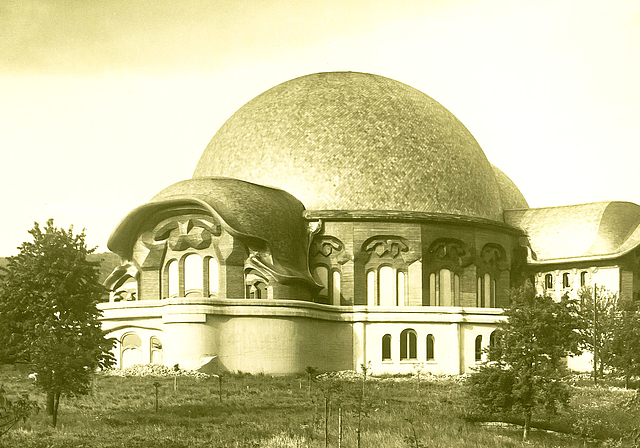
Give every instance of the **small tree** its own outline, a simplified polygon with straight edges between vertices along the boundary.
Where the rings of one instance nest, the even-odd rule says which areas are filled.
[[[640,375],[640,312],[638,303],[625,300],[617,303],[613,316],[612,334],[610,346],[610,364],[616,371],[625,377],[625,387],[629,388],[630,377]]]
[[[67,230],[55,228],[52,220],[48,220],[45,228],[41,229],[37,222],[29,232],[34,241],[21,244],[19,255],[9,257],[0,288],[0,355],[3,361],[23,360],[29,362],[37,375],[37,385],[47,393],[48,410],[51,414],[53,426],[57,425],[57,412],[61,395],[86,394],[90,389],[91,374],[97,369],[111,366],[114,360],[110,352],[114,342],[105,338],[98,319],[100,312],[95,305],[106,292],[97,279],[98,272],[97,263],[88,261],[86,256],[95,250],[87,249],[84,232],[74,235],[72,226]]]
[[[557,405],[568,402],[569,390],[561,381],[564,361],[567,355],[578,353],[579,335],[576,330],[579,326],[575,302],[565,297],[559,303],[546,296],[536,296],[534,287],[528,281],[524,286],[511,292],[511,305],[504,313],[509,319],[499,327],[499,342],[489,348],[489,359],[493,360],[479,368],[470,378],[468,382],[470,396],[474,405],[482,411],[492,413],[519,412],[524,420],[523,440],[528,440],[533,411],[540,406],[550,412],[555,412]]]

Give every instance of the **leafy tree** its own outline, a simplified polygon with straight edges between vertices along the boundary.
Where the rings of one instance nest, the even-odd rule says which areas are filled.
[[[612,311],[613,319],[612,332],[610,346],[610,366],[625,377],[625,387],[628,388],[630,377],[640,375],[640,314],[639,303],[631,301],[622,300],[617,302],[614,313]]]
[[[27,418],[38,412],[37,403],[29,399],[28,395],[24,394],[19,398],[15,400],[9,400],[6,396],[6,392],[2,386],[0,386],[0,438],[5,434],[19,422],[26,422]]]
[[[24,242],[20,247],[20,253],[9,258],[0,283],[0,359],[4,362],[27,361],[37,374],[37,385],[47,393],[47,409],[52,416],[52,424],[56,427],[58,406],[61,395],[86,394],[90,389],[91,376],[96,369],[111,366],[114,360],[110,352],[114,341],[105,338],[99,320],[100,313],[96,305],[105,291],[97,279],[98,270],[97,263],[88,261],[86,256],[96,249],[87,249],[84,232],[74,235],[72,226],[67,230],[55,228],[52,220],[48,220],[45,228],[41,229],[37,222],[29,232],[33,238],[33,242]]]
[[[581,348],[594,354],[594,381],[597,381],[597,376],[602,377],[606,366],[611,368],[612,358],[612,345],[616,320],[616,311],[618,303],[617,294],[609,291],[602,287],[596,287],[595,299],[592,287],[584,287],[577,293],[580,299],[579,312],[581,323],[579,330],[581,337],[580,344]]]
[[[522,287],[511,291],[511,305],[504,313],[508,319],[499,326],[499,342],[489,348],[489,361],[470,376],[468,383],[468,391],[475,409],[484,413],[497,414],[519,413],[525,421],[523,439],[528,440],[533,411],[538,408],[542,408],[549,412],[556,412],[558,404],[567,404],[569,396],[569,389],[561,380],[564,369],[565,359],[568,355],[580,353],[578,345],[580,337],[576,330],[579,326],[576,303],[565,297],[559,303],[547,296],[536,296],[534,287],[528,282]]]

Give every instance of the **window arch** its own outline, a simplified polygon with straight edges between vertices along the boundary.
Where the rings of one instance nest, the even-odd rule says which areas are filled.
[[[586,286],[587,282],[587,275],[588,275],[587,271],[582,271],[580,275],[580,286],[582,287]]]
[[[258,281],[249,286],[249,298],[254,299],[268,299],[267,286],[265,282]]]
[[[478,335],[475,340],[475,361],[478,362],[482,360],[482,335]]]
[[[417,333],[412,329],[406,329],[401,332],[400,339],[400,360],[417,360]]]
[[[394,273],[393,268],[387,265],[380,267],[379,272],[379,302],[380,306],[389,307],[395,304],[396,300],[395,296]]]
[[[382,361],[387,361],[391,360],[392,356],[391,355],[391,335],[389,334],[385,334],[382,338]]]
[[[166,276],[167,280],[167,293],[168,297],[175,297],[179,295],[179,273],[178,264],[177,260],[171,260],[167,266],[167,272]]]
[[[563,278],[563,289],[567,289],[570,288],[570,278],[569,273],[563,273],[562,280]]]
[[[435,339],[433,335],[429,334],[426,339],[426,361],[433,361],[435,358]]]
[[[477,307],[489,307],[493,308],[496,307],[496,282],[489,272],[477,278]]]
[[[142,342],[139,336],[135,333],[129,333],[124,335],[121,342],[121,368],[126,368],[136,364],[140,364],[142,361],[142,356],[141,348]]]
[[[210,296],[218,296],[219,292],[219,263],[217,259],[211,256],[208,260],[208,287]]]
[[[197,254],[190,254],[185,257],[184,262],[184,278],[185,296],[198,293],[202,294],[203,286],[203,265],[201,257]]]
[[[397,270],[397,278],[396,287],[397,291],[396,298],[396,306],[404,306],[406,303],[405,293],[406,287],[406,275],[403,271]]]
[[[553,276],[552,274],[546,274],[545,277],[545,288],[548,289],[553,289],[554,285]]]
[[[163,351],[162,344],[159,338],[154,336],[150,338],[150,363],[155,364],[163,364]]]
[[[339,306],[341,303],[341,273],[337,270],[333,270],[332,275],[331,304]]]

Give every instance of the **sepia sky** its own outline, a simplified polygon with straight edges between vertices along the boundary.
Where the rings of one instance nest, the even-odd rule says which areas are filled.
[[[376,73],[409,84],[440,102],[463,122],[480,144],[489,160],[510,176],[533,207],[611,200],[640,201],[640,1],[561,0],[515,1],[511,0],[369,1],[167,0],[3,0],[0,4],[0,192],[1,223],[0,256],[13,255],[35,220],[43,224],[51,216],[58,225],[87,229],[89,243],[104,252],[110,232],[124,215],[170,184],[190,177],[202,151],[225,119],[254,96],[283,81],[314,72],[342,70]]]

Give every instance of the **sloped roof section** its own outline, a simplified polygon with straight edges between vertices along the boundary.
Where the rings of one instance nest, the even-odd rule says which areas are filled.
[[[530,263],[543,263],[560,262],[567,260],[601,258],[613,258],[623,255],[640,245],[640,206],[630,202],[605,201],[577,205],[505,211],[505,222],[522,229],[529,235],[533,256]]]
[[[264,257],[261,261],[268,266],[284,280],[291,279],[299,279],[315,284],[310,275],[307,262],[308,243],[309,239],[306,224],[303,218],[304,205],[286,191],[229,178],[204,177],[179,182],[168,187],[160,192],[147,203],[133,210],[121,221],[113,232],[107,244],[110,250],[118,254],[125,259],[130,259],[133,246],[139,235],[151,225],[165,218],[172,209],[178,209],[184,212],[198,211],[208,214],[221,224],[224,229],[235,237],[244,241],[251,250],[271,255],[272,261]]]

